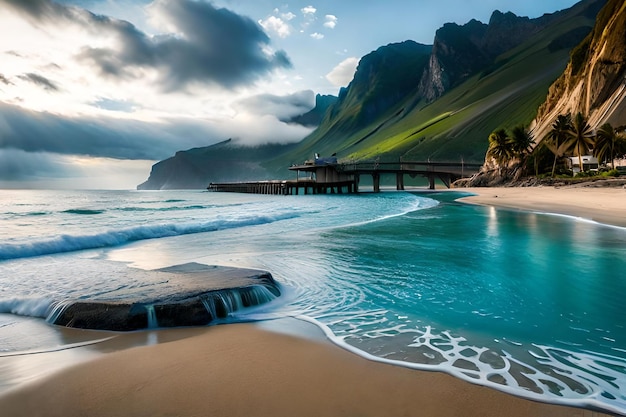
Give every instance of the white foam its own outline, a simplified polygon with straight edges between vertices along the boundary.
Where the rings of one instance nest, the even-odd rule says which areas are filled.
[[[298,212],[288,212],[283,214],[269,215],[248,215],[230,219],[215,219],[211,221],[179,224],[171,223],[131,227],[89,235],[63,235],[45,240],[23,243],[0,243],[0,260],[12,259],[45,255],[106,247],[118,246],[135,241],[199,233],[257,225],[293,218],[300,216]]]
[[[6,313],[18,315],[45,318],[53,300],[43,297],[45,298],[20,298],[0,299],[0,313]]]
[[[367,336],[371,338],[389,336],[393,333],[415,333],[414,343],[408,347],[425,347],[436,353],[426,357],[441,356],[446,360],[439,364],[418,363],[380,357],[355,347],[347,342],[352,334],[337,336],[329,326],[313,318],[306,316],[297,316],[296,318],[316,325],[323,331],[327,338],[340,347],[369,360],[419,370],[440,371],[469,382],[490,387],[517,396],[537,401],[556,404],[599,409],[626,416],[626,380],[623,374],[614,369],[626,367],[624,359],[614,356],[582,352],[575,352],[546,346],[532,345],[542,353],[529,352],[539,364],[552,370],[552,375],[547,374],[539,368],[520,361],[504,350],[499,356],[505,366],[499,367],[479,360],[482,354],[491,350],[489,348],[468,346],[465,338],[454,336],[448,332],[434,335],[432,327],[428,326],[423,330],[417,329],[379,329]],[[520,385],[513,374],[520,373],[539,388],[532,390]],[[573,378],[587,392],[580,392],[566,384],[559,376],[566,379]],[[454,366],[458,359],[463,359],[471,363],[477,369],[470,369]],[[494,375],[500,377],[504,384],[493,382]],[[551,392],[551,387],[558,387],[558,393]],[[470,355],[461,353],[471,351]]]

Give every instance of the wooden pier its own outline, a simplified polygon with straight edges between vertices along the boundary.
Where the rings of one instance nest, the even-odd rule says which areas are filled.
[[[428,179],[430,189],[435,189],[435,182],[438,178],[446,187],[450,188],[452,182],[458,179],[470,176],[480,170],[481,164],[470,163],[440,162],[380,162],[376,161],[345,163],[328,163],[315,161],[288,168],[296,173],[296,180],[260,181],[250,182],[212,183],[206,188],[210,191],[281,195],[334,194],[355,193],[359,192],[359,184],[361,176],[371,174],[374,192],[380,192],[380,180],[382,175],[396,175],[396,190],[404,190],[404,176],[408,175],[412,177],[419,175]],[[301,172],[305,173],[305,177],[300,179]]]
[[[274,181],[243,182],[225,183],[210,183],[207,190],[217,192],[229,192],[280,195],[297,195],[320,194],[336,194],[353,193],[357,192],[354,180],[323,183],[319,183],[314,180],[305,180],[296,181],[292,180]]]

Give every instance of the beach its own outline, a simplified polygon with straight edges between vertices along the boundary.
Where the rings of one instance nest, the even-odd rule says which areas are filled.
[[[369,360],[347,351],[325,340],[319,329],[312,325],[300,326],[299,334],[286,334],[255,324],[229,324],[196,329],[151,331],[161,336],[150,342],[131,342],[139,333],[119,334],[112,340],[102,343],[101,352],[73,364],[70,354],[61,368],[19,386],[0,396],[0,415],[5,416],[203,416],[207,415],[246,416],[529,416],[537,417],[582,416],[587,417],[608,415],[592,411],[527,400],[487,387],[476,385],[440,372],[419,371]],[[626,226],[626,190],[622,188],[535,187],[531,188],[485,188],[456,190],[475,194],[459,201],[473,204],[567,215],[622,227]],[[43,359],[57,360],[53,353],[42,353]]]
[[[121,350],[64,370],[23,387],[0,398],[0,408],[3,416],[195,416],[219,415],[224,416],[478,416],[588,417],[604,415],[586,410],[551,405],[522,399],[487,388],[471,384],[441,373],[421,372],[369,361],[323,341],[314,341],[264,330],[250,324],[232,324],[207,328],[192,336],[176,341]]]
[[[460,191],[466,191],[476,195],[460,199],[463,202],[497,207],[567,215],[595,221],[601,223],[623,227],[626,227],[626,189],[622,186],[608,187],[578,186],[554,187],[550,186],[538,187],[515,187],[473,188],[456,189]]]

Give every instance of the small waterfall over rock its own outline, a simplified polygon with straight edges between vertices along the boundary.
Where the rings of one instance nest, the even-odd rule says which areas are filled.
[[[237,268],[210,266],[198,264],[185,264],[155,271],[162,280],[162,274],[167,274],[167,281],[158,286],[158,295],[138,297],[134,294],[128,294],[123,292],[107,295],[116,297],[109,299],[95,299],[65,300],[54,303],[49,309],[47,321],[53,324],[69,327],[104,330],[125,331],[162,327],[197,326],[206,325],[220,319],[225,319],[237,311],[269,302],[281,295],[280,286],[268,272]]]

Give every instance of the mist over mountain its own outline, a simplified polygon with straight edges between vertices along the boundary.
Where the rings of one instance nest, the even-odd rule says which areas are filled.
[[[143,183],[136,187],[140,190],[191,189],[205,189],[210,182],[249,181],[271,179],[272,174],[261,165],[262,161],[272,158],[295,145],[275,144],[269,144],[252,147],[242,145],[236,141],[229,139],[207,147],[195,148],[178,152],[172,157],[159,162],[153,165],[149,178]]]
[[[287,119],[283,119],[281,120],[288,123],[299,124],[308,127],[317,127],[321,122],[329,107],[333,105],[338,99],[336,96],[328,95],[323,95],[317,94],[315,98],[315,104],[314,108],[307,112]]]
[[[579,85],[592,86],[578,101],[594,109],[609,101],[623,103],[614,93],[623,79],[624,21],[616,18],[625,10],[621,1],[583,0],[570,8],[533,19],[495,10],[487,24],[472,20],[464,25],[446,24],[436,32],[433,45],[423,45],[410,40],[382,46],[361,58],[353,79],[347,87],[341,89],[337,98],[317,95],[315,109],[288,121],[318,127],[300,142],[287,146],[272,146],[270,150],[235,151],[221,147],[210,147],[210,151],[192,150],[173,156],[177,168],[176,181],[167,179],[175,173],[165,174],[165,166],[174,166],[174,160],[154,168],[149,180],[141,186],[158,188],[180,186],[205,186],[211,181],[238,181],[245,166],[252,166],[245,179],[290,178],[288,167],[311,158],[314,153],[325,155],[336,154],[340,160],[414,160],[483,162],[490,133],[497,129],[529,124],[538,116],[537,124],[550,119],[561,102],[574,91],[585,90]],[[576,76],[560,80],[569,70],[570,54],[594,57],[592,63],[576,70]],[[596,16],[606,3],[598,19],[612,28],[611,43],[594,27]],[[623,108],[617,105],[614,119],[624,119]],[[203,166],[204,171],[188,169],[181,175],[186,163],[191,167]],[[210,152],[212,160],[192,162],[189,158],[206,158]],[[614,45],[603,50],[599,45]]]

